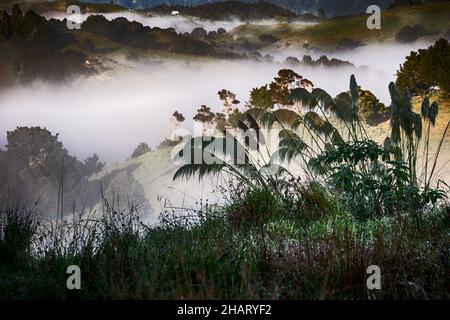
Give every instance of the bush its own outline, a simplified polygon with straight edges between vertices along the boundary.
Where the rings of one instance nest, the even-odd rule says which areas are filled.
[[[0,260],[2,266],[16,270],[24,268],[32,254],[32,249],[31,245],[36,234],[37,228],[35,213],[22,211],[17,208],[11,207],[0,208]]]
[[[439,39],[435,44],[426,49],[421,49],[417,52],[412,52],[406,59],[406,60],[397,73],[396,85],[402,90],[408,88],[411,93],[420,94],[426,93],[428,89],[434,86],[439,86],[445,96],[446,95],[450,94],[450,77],[447,71],[450,67],[450,45],[448,41],[444,39]],[[438,68],[434,67],[437,65],[441,66]]]
[[[409,43],[414,42],[421,37],[425,36],[426,34],[425,28],[422,24],[417,24],[412,27],[410,26],[406,26],[401,29],[396,35],[395,37],[397,42],[402,43]]]
[[[151,148],[149,147],[147,143],[140,143],[135,149],[132,154],[131,157],[132,159],[137,158],[149,152],[151,152]]]

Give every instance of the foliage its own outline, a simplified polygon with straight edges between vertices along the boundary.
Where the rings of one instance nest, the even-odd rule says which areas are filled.
[[[312,82],[304,78],[292,70],[290,69],[283,69],[278,72],[277,78],[276,76],[273,81],[267,85],[259,88],[254,88],[250,93],[249,107],[252,107],[264,109],[270,109],[277,105],[281,107],[285,107],[295,105],[291,98],[292,91],[296,88],[309,88],[313,87]]]
[[[176,111],[175,111],[173,115],[173,116],[176,120],[176,121],[180,123],[184,122],[185,118],[180,112]]]
[[[173,11],[179,11],[186,15],[198,17],[209,20],[217,20],[238,19],[246,21],[250,21],[266,19],[272,19],[278,17],[294,18],[298,16],[293,12],[278,6],[274,4],[270,4],[266,2],[247,3],[239,1],[226,1],[224,2],[203,4],[195,6],[171,6],[163,5],[152,8],[152,11],[162,14],[169,14]]]
[[[315,88],[310,91],[301,86],[293,87],[294,80],[303,78],[289,71],[282,71],[274,82],[279,88],[289,88],[282,94],[284,102],[279,104],[287,107],[275,110],[256,108],[247,110],[237,124],[240,133],[235,134],[225,131],[221,137],[194,137],[185,147],[183,154],[192,156],[197,151],[202,159],[206,155],[210,158],[210,162],[193,163],[193,158],[185,157],[182,165],[174,175],[174,179],[198,174],[200,178],[212,174],[226,173],[251,190],[266,190],[277,197],[282,204],[288,201],[283,189],[287,178],[299,176],[292,173],[289,168],[280,166],[285,162],[300,164],[301,174],[314,181],[322,181],[323,186],[335,193],[341,206],[359,218],[379,217],[396,215],[406,210],[415,217],[445,200],[447,196],[443,189],[431,189],[431,182],[442,142],[437,151],[430,175],[425,171],[425,183],[418,177],[417,166],[419,146],[422,139],[422,116],[412,111],[412,99],[408,92],[400,93],[393,82],[389,86],[392,100],[390,108],[391,135],[385,141],[384,146],[380,146],[369,138],[361,119],[361,108],[366,114],[370,104],[379,103],[371,93],[360,89],[353,75],[350,79],[349,92],[344,92],[333,98],[321,88]],[[276,125],[280,126],[278,150],[271,153],[267,148],[262,128],[272,129]],[[422,112],[424,119],[429,119],[429,126],[435,123],[438,110],[437,104],[428,107],[426,97]],[[423,147],[428,160],[429,133]],[[295,104],[301,106],[303,112],[289,107]],[[243,162],[237,161],[237,154],[243,155]],[[335,117],[334,122],[329,121],[331,116]],[[236,147],[228,147],[231,141]]]
[[[401,29],[396,35],[395,37],[397,42],[404,43],[410,43],[415,41],[421,37],[425,36],[426,35],[426,31],[424,26],[420,24],[417,24],[413,26],[406,26]]]
[[[207,105],[202,105],[200,109],[197,110],[197,114],[193,117],[193,120],[198,121],[204,123],[208,123],[213,121],[215,115],[214,114],[211,110],[212,109],[206,106]]]
[[[26,206],[32,205],[40,199],[42,209],[56,208],[56,197],[43,197],[44,193],[58,194],[62,193],[61,184],[67,191],[66,197],[70,197],[76,193],[83,194],[82,190],[89,191],[87,179],[93,174],[101,170],[104,165],[96,154],[82,162],[69,155],[67,151],[58,139],[58,134],[52,135],[48,130],[37,127],[20,127],[7,133],[7,143],[5,151],[0,152],[0,167],[2,183],[0,190],[0,197],[20,202]]]
[[[408,88],[411,93],[418,94],[422,94],[426,92],[433,86],[439,86],[445,96],[450,94],[450,74],[446,71],[450,69],[450,45],[448,41],[442,38],[437,41],[433,45],[426,49],[420,49],[416,52],[413,52],[407,57],[405,63],[401,65],[397,75],[396,85],[402,90]]]
[[[257,189],[246,192],[238,188],[231,192],[243,202],[234,202],[234,197],[223,207],[215,207],[204,202],[186,215],[167,207],[160,227],[150,227],[143,223],[136,207],[121,207],[118,202],[104,200],[104,210],[101,216],[96,218],[77,219],[70,223],[54,223],[49,226],[36,224],[36,220],[18,218],[15,211],[1,207],[0,242],[0,299],[7,299],[272,299],[448,299],[450,294],[447,274],[450,261],[447,253],[450,222],[448,208],[431,212],[420,217],[422,229],[418,232],[409,216],[375,219],[359,221],[335,207],[335,201],[315,186],[305,186],[291,206],[286,207],[267,191]],[[366,287],[366,267],[374,263],[383,269],[383,290],[368,291]],[[82,273],[82,290],[66,290],[66,267],[74,264],[80,266]]]
[[[151,152],[151,148],[149,147],[147,143],[142,142],[136,147],[131,156],[131,158],[137,158],[149,152]]]

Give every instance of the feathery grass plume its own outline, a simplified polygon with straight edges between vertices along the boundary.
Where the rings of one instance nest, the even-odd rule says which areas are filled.
[[[272,127],[274,123],[278,123],[283,126],[286,125],[292,126],[299,117],[299,113],[298,115],[295,111],[288,109],[277,109],[279,110],[271,111],[267,111],[259,117],[259,121],[263,127]]]
[[[390,108],[391,112],[391,118],[390,122],[391,130],[391,138],[393,143],[395,144],[399,143],[401,138],[400,134],[401,116],[401,102],[400,95],[397,88],[392,81],[389,85],[389,90],[391,98],[391,104]]]
[[[313,95],[306,89],[304,88],[298,87],[300,88],[296,88],[291,91],[290,99],[295,103],[300,103],[302,107],[308,110],[312,110],[317,106],[317,102]]]
[[[334,144],[339,144],[344,143],[344,141],[341,135],[337,129],[335,128],[333,128],[333,132],[331,138],[331,142]]]
[[[332,135],[334,131],[334,127],[328,121],[324,121],[318,114],[312,111],[310,111],[306,113],[304,117],[304,121],[310,125],[315,131],[328,137]]]
[[[422,138],[422,132],[423,128],[422,123],[422,119],[421,115],[417,113],[413,113],[414,117],[414,128],[415,134],[417,138],[417,139],[421,140]]]
[[[349,123],[353,121],[352,99],[350,95],[346,92],[342,92],[337,95],[334,99],[334,108],[331,110],[334,115],[340,120],[346,123]]]
[[[421,114],[424,119],[428,119],[429,118],[430,106],[429,97],[427,96],[426,95],[422,103],[421,108]]]
[[[324,90],[319,88],[315,88],[311,93],[312,97],[321,104],[323,111],[329,112],[333,112],[335,108],[336,107],[332,97]]]
[[[353,111],[354,115],[357,115],[358,114],[359,102],[359,91],[358,84],[357,84],[355,76],[352,74],[350,78],[350,92],[351,94]]]
[[[407,113],[412,112],[412,97],[409,89],[406,87],[403,94],[405,103],[405,110],[403,111],[409,112]]]
[[[249,108],[243,112],[242,117],[243,118],[245,119],[246,115],[249,114],[254,118],[258,120],[260,119],[262,115],[266,112],[266,109],[255,107],[251,107],[253,108]]]
[[[431,105],[429,112],[429,119],[433,126],[435,126],[437,117],[438,115],[438,109],[439,109],[438,105],[436,101],[434,101]]]

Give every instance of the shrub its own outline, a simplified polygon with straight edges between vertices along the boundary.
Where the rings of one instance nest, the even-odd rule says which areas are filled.
[[[450,69],[450,45],[448,41],[444,39],[439,39],[435,44],[426,49],[421,49],[416,52],[412,52],[401,66],[397,73],[396,85],[403,91],[407,87],[411,93],[420,94],[426,93],[428,89],[434,86],[439,86],[445,96],[446,95],[450,94],[450,74],[446,71]],[[441,67],[436,68],[437,64]]]
[[[137,158],[149,152],[151,152],[151,148],[147,145],[149,144],[142,142],[144,143],[141,143],[136,147],[131,156],[132,159]]]

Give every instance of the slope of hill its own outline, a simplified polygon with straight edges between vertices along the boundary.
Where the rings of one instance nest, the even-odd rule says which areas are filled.
[[[174,209],[179,207],[188,208],[201,199],[215,200],[212,189],[213,184],[210,179],[204,179],[203,181],[193,180],[188,181],[184,180],[173,181],[173,176],[177,168],[171,160],[171,155],[172,147],[146,153],[140,157],[123,162],[110,165],[105,168],[100,172],[91,177],[90,182],[101,182],[106,197],[111,198],[115,195],[127,196],[131,202],[139,205],[147,221],[152,223],[156,223],[160,213],[167,209],[168,210]],[[100,204],[95,207],[99,208]]]
[[[383,9],[387,8],[395,0],[361,0],[357,1],[351,0],[305,0],[301,1],[293,0],[266,0],[263,2],[271,3],[298,13],[311,13],[316,14],[319,10],[323,10],[327,16],[339,16],[357,14],[364,12],[369,5],[377,4]],[[225,2],[223,0],[138,0],[134,1],[130,0],[115,0],[113,2],[129,8],[149,8],[161,5],[173,5],[196,6],[209,3]],[[111,0],[86,0],[86,2],[109,3]],[[253,3],[261,1],[251,0],[239,0],[242,2]]]
[[[128,10],[127,8],[111,2],[109,1],[103,3],[101,2],[90,1],[90,2],[75,0],[10,0],[0,1],[0,9],[7,10],[11,9],[14,4],[19,4],[24,11],[27,11],[31,9],[38,13],[42,13],[54,11],[65,12],[69,5],[75,5],[79,6],[82,12],[101,13],[106,13],[123,11]]]
[[[351,17],[334,18],[311,26],[298,26],[294,24],[281,24],[277,26],[269,26],[243,25],[229,33],[225,35],[224,42],[232,43],[234,38],[237,42],[242,42],[251,39],[258,39],[261,35],[265,35],[269,34],[280,41],[274,43],[277,47],[290,46],[302,47],[307,42],[309,46],[321,49],[330,50],[338,48],[342,45],[344,41],[363,44],[374,43],[378,43],[386,41],[394,42],[397,34],[406,26],[422,25],[427,35],[434,37],[444,36],[446,32],[450,29],[450,2],[437,2],[416,6],[398,7],[383,12],[381,19],[381,30],[369,30],[366,25],[368,15],[363,15]]]
[[[189,6],[174,6],[162,5],[149,9],[153,12],[160,14],[169,14],[173,11],[178,11],[184,15],[193,16],[205,19],[214,20],[219,20],[236,18],[247,21],[251,20],[268,19],[279,17],[288,18],[294,18],[298,17],[297,14],[292,11],[282,8],[276,5],[264,2],[252,3],[248,3],[237,1],[226,1],[228,2],[210,3],[193,7]],[[310,19],[317,18],[311,15]]]

